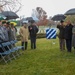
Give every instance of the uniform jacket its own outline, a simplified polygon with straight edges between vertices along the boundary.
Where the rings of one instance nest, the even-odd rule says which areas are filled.
[[[57,25],[57,27],[59,30],[59,35],[58,36],[60,39],[64,39],[65,31],[65,27],[61,25]]]

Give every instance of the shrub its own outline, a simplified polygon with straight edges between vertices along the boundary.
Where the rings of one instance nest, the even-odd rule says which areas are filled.
[[[45,38],[46,36],[46,34],[44,33],[39,33],[38,35],[37,33],[37,38]],[[17,35],[17,39],[18,41],[21,40],[21,36],[19,35]],[[29,38],[30,40],[30,37]]]
[[[37,36],[37,38],[45,38],[46,36],[46,34],[44,33],[38,33]]]

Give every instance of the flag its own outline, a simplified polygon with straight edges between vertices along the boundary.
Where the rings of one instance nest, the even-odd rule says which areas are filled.
[[[52,28],[48,28],[50,29],[46,29],[46,38],[49,39],[56,39],[56,29]]]

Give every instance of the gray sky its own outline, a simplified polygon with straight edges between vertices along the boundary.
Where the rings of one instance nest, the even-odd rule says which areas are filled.
[[[27,17],[31,16],[32,10],[33,9],[35,9],[37,7],[42,7],[47,13],[48,17],[51,16],[53,16],[57,14],[63,14],[68,10],[72,8],[75,8],[75,0],[21,0],[23,7],[22,8],[17,14],[20,16],[25,15],[23,16]]]

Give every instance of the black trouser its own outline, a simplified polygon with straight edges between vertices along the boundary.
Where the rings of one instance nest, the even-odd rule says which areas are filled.
[[[36,49],[36,37],[30,37],[31,41],[31,49]]]
[[[23,46],[22,50],[24,50],[25,49],[26,51],[28,42],[22,42],[22,46]]]
[[[59,38],[60,50],[65,50],[65,39],[63,39]]]
[[[68,52],[71,52],[72,44],[72,39],[66,39],[66,47]]]

